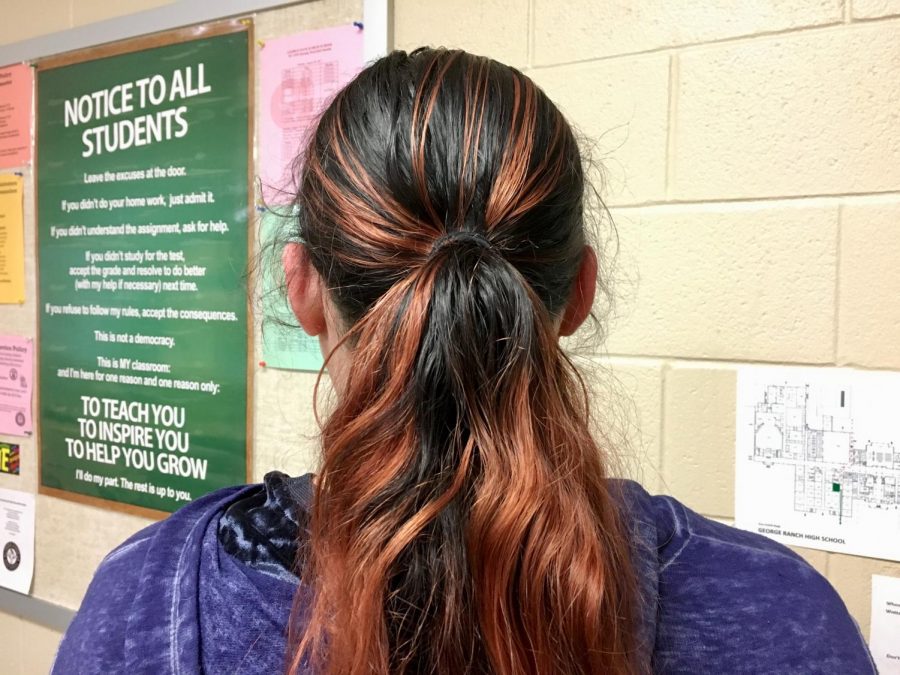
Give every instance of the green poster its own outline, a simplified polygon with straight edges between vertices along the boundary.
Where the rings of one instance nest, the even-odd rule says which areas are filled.
[[[175,43],[39,71],[37,88],[37,145],[40,356],[40,431],[42,487],[169,512],[213,489],[246,481],[247,452],[248,347],[246,271],[248,251],[248,32],[244,31]]]

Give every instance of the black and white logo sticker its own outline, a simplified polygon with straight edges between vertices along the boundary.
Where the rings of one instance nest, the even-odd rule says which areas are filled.
[[[20,550],[14,542],[8,542],[3,549],[3,562],[6,568],[10,571],[17,569],[21,562],[21,555]]]

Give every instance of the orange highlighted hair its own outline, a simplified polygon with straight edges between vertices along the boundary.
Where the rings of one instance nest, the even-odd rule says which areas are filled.
[[[588,398],[582,380],[558,344],[556,324],[566,305],[586,245],[583,220],[585,180],[577,144],[568,123],[541,90],[516,69],[459,51],[422,49],[411,53],[394,52],[365,69],[325,110],[301,159],[297,232],[347,324],[346,343],[352,346],[352,368],[338,404],[322,430],[323,457],[305,549],[303,599],[294,615],[288,671],[351,675],[399,673],[495,673],[500,675],[640,672],[634,637],[635,591],[627,537],[605,474],[603,454],[588,429]]]

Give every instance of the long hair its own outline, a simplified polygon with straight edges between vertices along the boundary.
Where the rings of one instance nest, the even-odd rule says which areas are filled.
[[[411,53],[393,52],[362,71],[327,107],[300,158],[297,233],[347,327],[342,342],[352,350],[352,364],[341,395],[322,432],[322,461],[304,549],[303,598],[293,613],[287,671],[346,675],[413,673],[579,674],[637,672],[634,581],[627,536],[605,473],[603,452],[589,432],[587,388],[558,344],[556,324],[565,309],[585,248],[584,173],[573,131],[548,97],[517,69],[460,51],[421,49]]]

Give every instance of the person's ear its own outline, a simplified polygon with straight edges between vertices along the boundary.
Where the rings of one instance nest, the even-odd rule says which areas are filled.
[[[306,248],[301,243],[287,243],[282,254],[282,263],[284,267],[287,297],[292,310],[304,331],[311,336],[317,336],[325,332],[327,327],[325,316],[325,290],[323,280],[310,261]]]
[[[580,327],[590,314],[595,297],[598,266],[596,254],[592,247],[586,246],[574,281],[572,291],[561,320],[559,332],[561,336],[570,336]]]

